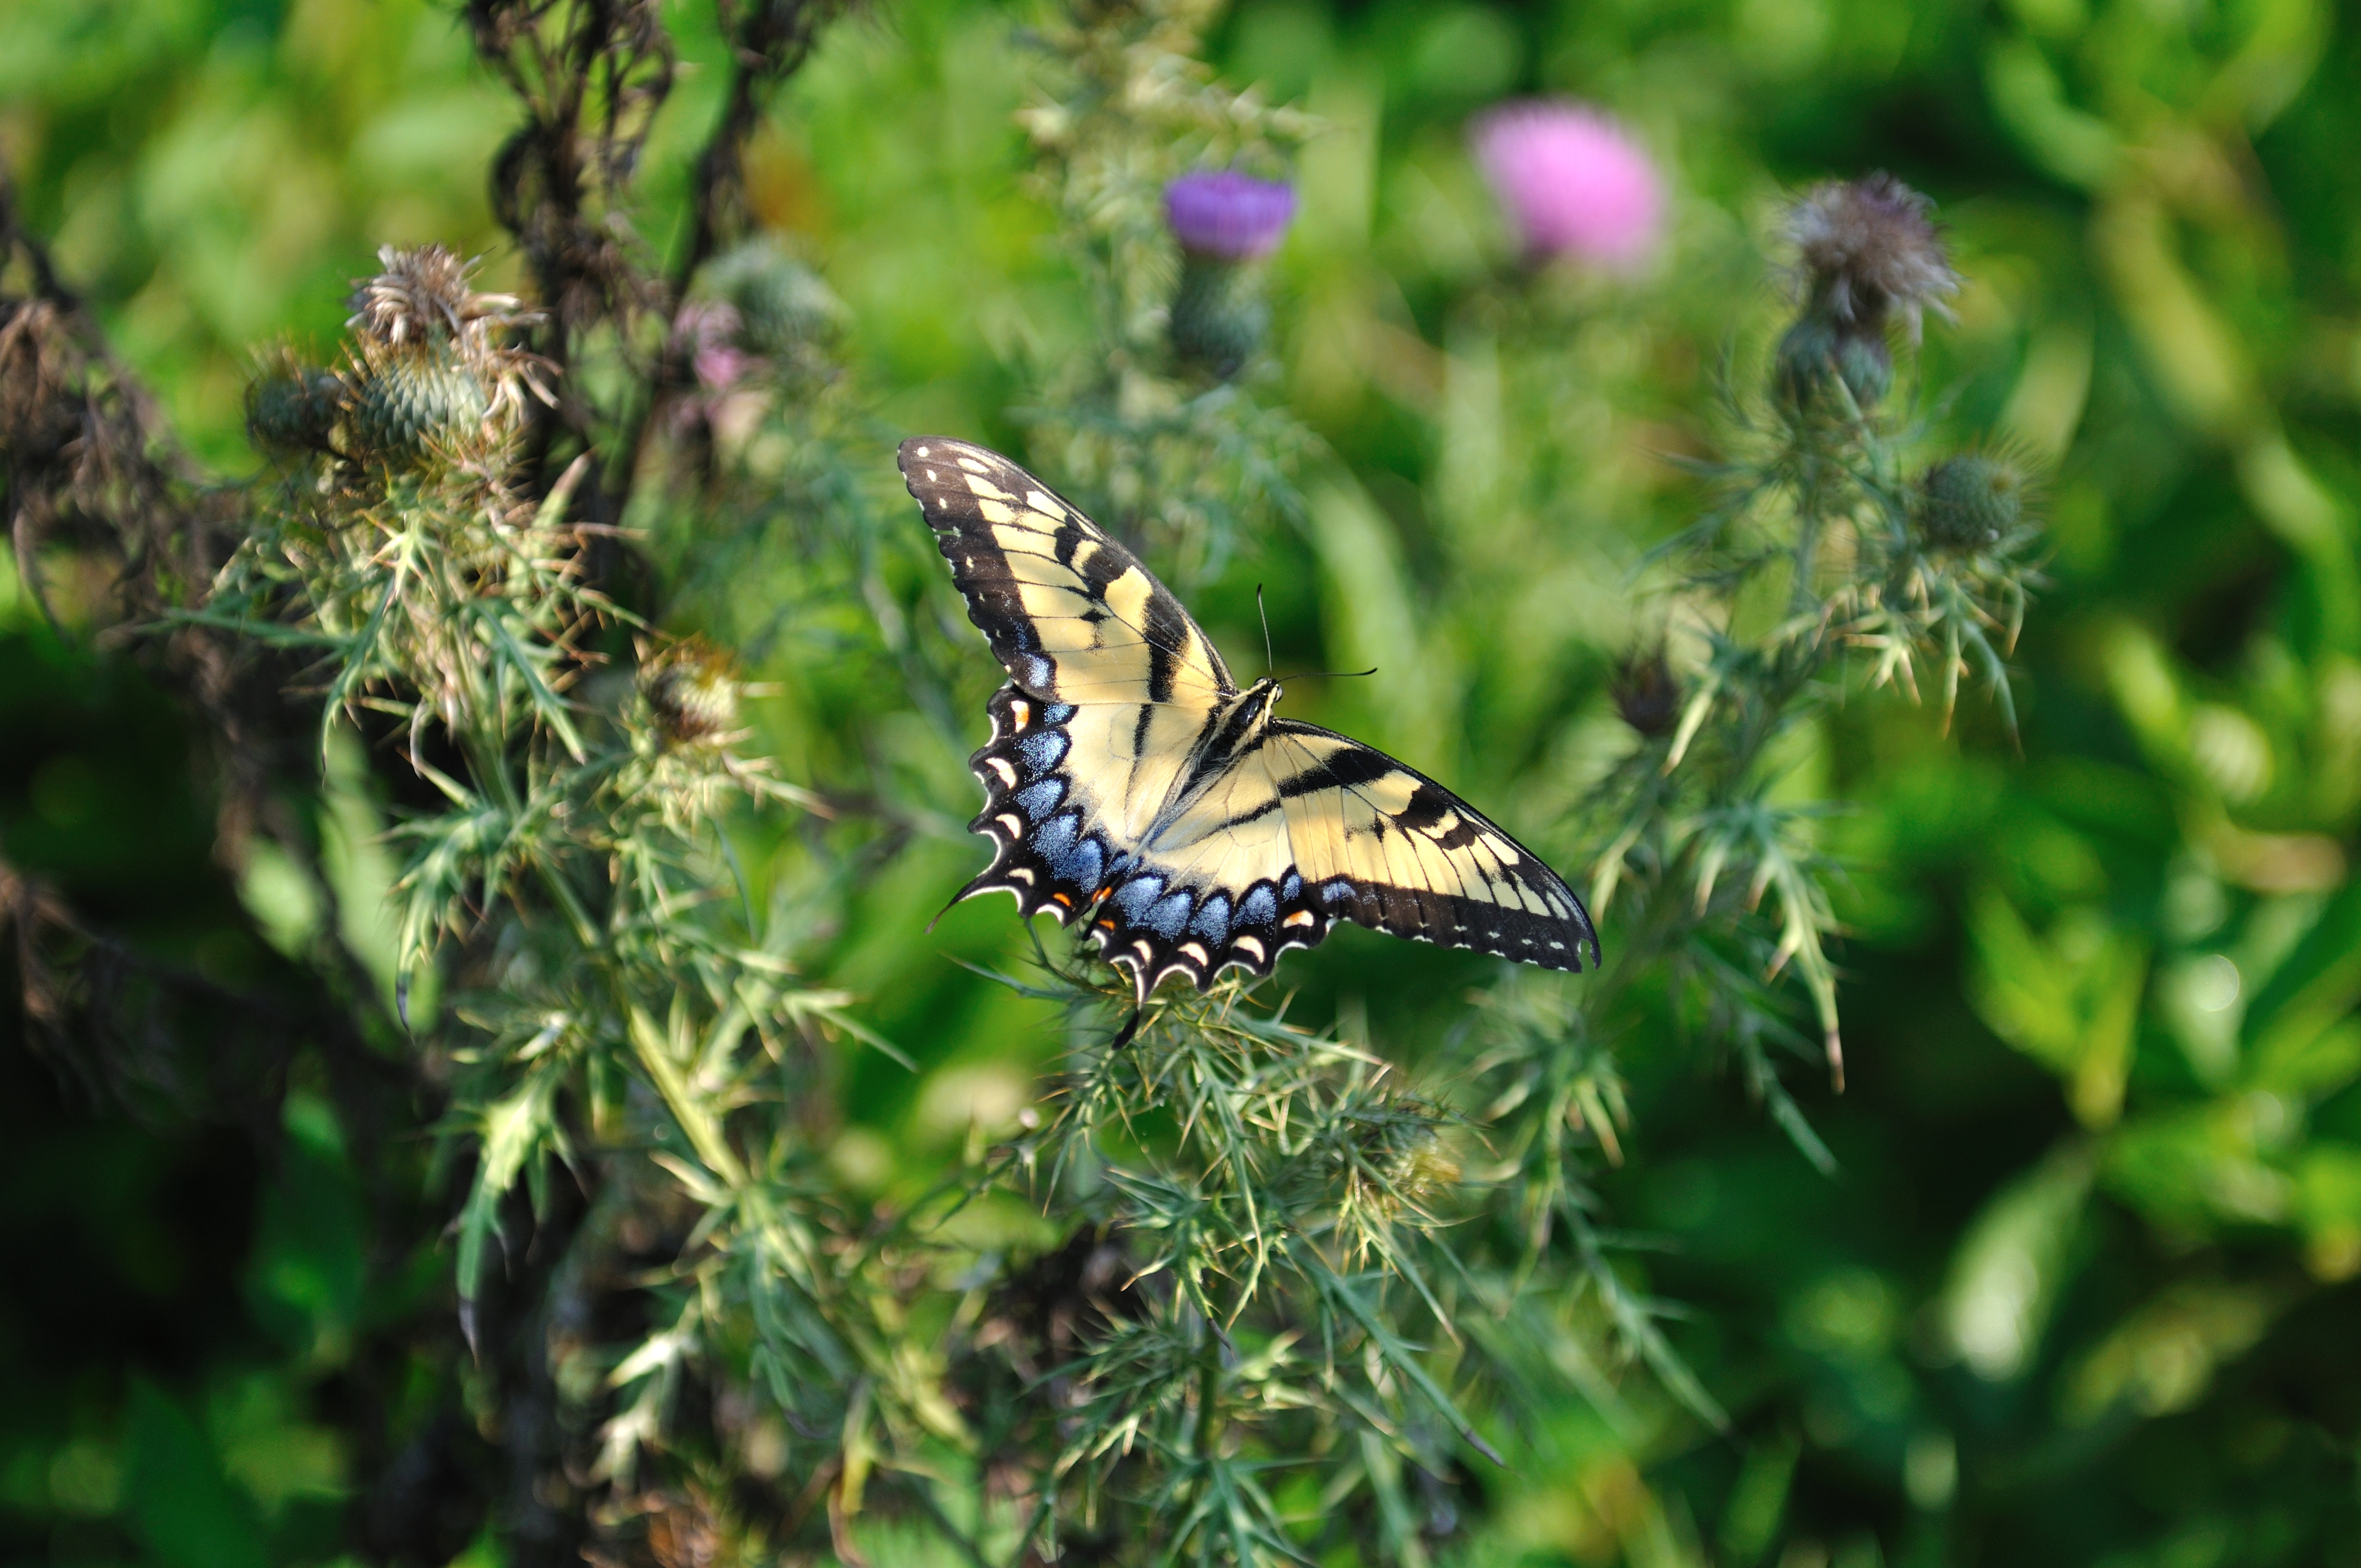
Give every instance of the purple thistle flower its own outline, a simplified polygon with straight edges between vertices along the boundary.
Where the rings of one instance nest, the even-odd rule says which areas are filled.
[[[1295,212],[1295,192],[1285,182],[1262,181],[1233,170],[1195,172],[1175,179],[1166,187],[1165,201],[1169,226],[1183,248],[1192,254],[1239,262],[1266,255],[1277,247]]]
[[[1664,182],[1649,156],[1617,123],[1596,110],[1568,102],[1530,101],[1497,108],[1477,121],[1471,135],[1477,159],[1504,205],[1529,254],[1538,258],[1568,255],[1612,267],[1628,267],[1641,261],[1657,239],[1664,206]]]

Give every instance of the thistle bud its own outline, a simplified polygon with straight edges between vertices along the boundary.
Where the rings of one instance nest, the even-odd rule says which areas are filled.
[[[1222,380],[1236,376],[1262,342],[1268,329],[1269,311],[1255,280],[1237,264],[1193,254],[1184,256],[1180,283],[1170,310],[1170,337],[1176,358],[1202,368]]]
[[[1250,264],[1274,250],[1292,218],[1296,198],[1290,187],[1229,170],[1188,175],[1173,181],[1166,189],[1167,222],[1183,251],[1182,276],[1170,313],[1170,336],[1176,358],[1224,380],[1239,373],[1268,331],[1269,313]]]
[[[1927,310],[1948,314],[1944,300],[1960,287],[1932,218],[1932,202],[1885,173],[1856,181],[1823,182],[1796,202],[1786,215],[1784,234],[1796,251],[1803,312],[1780,344],[1774,375],[1777,392],[1792,408],[1806,409],[1836,380],[1840,380],[1862,410],[1881,402],[1894,377],[1888,328],[1898,320],[1915,343]]]
[[[1679,681],[1671,669],[1664,648],[1660,645],[1647,652],[1633,652],[1618,665],[1610,683],[1610,692],[1620,718],[1636,732],[1652,740],[1669,734],[1676,726],[1684,698]]]
[[[446,346],[386,349],[367,356],[355,367],[359,384],[352,398],[352,433],[362,451],[398,466],[416,464],[441,451],[465,450],[484,441],[492,401],[477,369]]]
[[[1381,1212],[1396,1212],[1404,1206],[1420,1206],[1457,1182],[1462,1171],[1441,1135],[1438,1117],[1432,1107],[1419,1100],[1387,1100],[1344,1110],[1351,1151],[1342,1160],[1347,1183],[1358,1190],[1362,1200]]]
[[[1913,519],[1926,542],[1938,548],[1964,553],[1986,550],[2004,543],[2023,527],[2026,517],[2028,477],[2022,466],[2000,455],[1971,452],[1948,458],[1933,466],[1921,480],[1913,509]]]
[[[1774,363],[1774,384],[1782,400],[1798,409],[1808,407],[1835,381],[1841,381],[1857,407],[1865,411],[1879,404],[1891,388],[1894,366],[1883,327],[1872,333],[1839,324],[1819,314],[1807,313],[1792,324],[1780,342]]]
[[[702,639],[694,637],[667,646],[641,663],[638,687],[659,730],[669,743],[685,746],[715,743],[734,728],[738,718],[740,688],[730,656]]]
[[[280,453],[321,452],[330,450],[332,433],[344,411],[348,388],[335,373],[304,362],[291,349],[280,348],[268,355],[246,390],[246,415],[249,437],[258,447]]]

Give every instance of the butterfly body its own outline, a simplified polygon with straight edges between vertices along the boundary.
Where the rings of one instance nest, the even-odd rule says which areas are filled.
[[[1597,960],[1597,939],[1577,899],[1545,865],[1444,787],[1357,740],[1275,714],[1281,688],[1267,678],[1240,690],[1209,641],[1175,598],[1122,546],[1014,463],[978,446],[932,436],[904,443],[899,462],[979,626],[1012,679],[989,702],[993,738],[971,759],[987,802],[971,827],[994,843],[994,861],[960,895],[1007,891],[1026,914],[1082,921],[1105,958],[1130,971],[1140,1001],[1174,973],[1202,989],[1228,967],[1268,975],[1282,951],[1316,945],[1339,917],[1387,932],[1573,970]]]

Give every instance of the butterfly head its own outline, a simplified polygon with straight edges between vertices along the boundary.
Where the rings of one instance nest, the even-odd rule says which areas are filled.
[[[1214,766],[1256,746],[1268,724],[1282,690],[1274,679],[1266,676],[1232,697],[1220,718],[1201,760]]]

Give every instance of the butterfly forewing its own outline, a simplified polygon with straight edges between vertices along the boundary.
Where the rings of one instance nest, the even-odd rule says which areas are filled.
[[[1008,891],[1025,913],[1082,918],[1104,956],[1131,971],[1140,1000],[1174,972],[1204,988],[1225,967],[1266,974],[1287,948],[1315,946],[1340,917],[1390,933],[1572,970],[1597,958],[1597,940],[1579,902],[1549,868],[1442,786],[1358,741],[1311,726],[1259,718],[1255,695],[1239,693],[1213,646],[1174,598],[1122,546],[1014,463],[972,444],[930,436],[904,443],[899,463],[980,628],[1012,679],[990,702],[994,737],[971,761],[987,797],[972,828],[994,842],[994,861],[961,894]]]
[[[1078,703],[1202,703],[1235,689],[1219,656],[1179,603],[1128,551],[1026,471],[986,449],[941,438],[919,438],[904,443],[898,457],[906,483],[932,527],[974,621],[1012,678],[1038,698]]]

